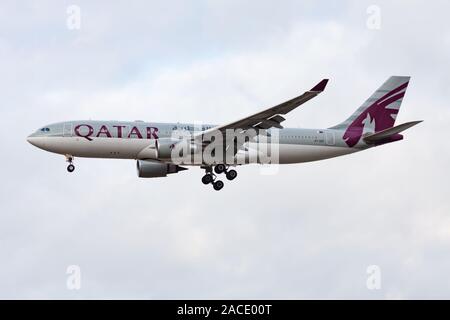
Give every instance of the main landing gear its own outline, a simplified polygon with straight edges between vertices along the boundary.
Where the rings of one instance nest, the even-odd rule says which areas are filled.
[[[75,166],[73,164],[73,156],[70,155],[66,155],[66,160],[69,164],[67,168],[67,171],[71,173],[75,170]]]
[[[208,184],[212,184],[214,189],[217,191],[221,190],[224,186],[224,184],[221,180],[217,180],[217,175],[224,173],[225,173],[227,179],[231,181],[232,180],[234,180],[237,176],[237,171],[233,169],[229,170],[228,171],[228,166],[227,166],[223,164],[219,164],[214,167],[214,174],[213,171],[212,166],[209,166],[203,167],[205,170],[205,174],[202,178],[202,183],[206,185]]]

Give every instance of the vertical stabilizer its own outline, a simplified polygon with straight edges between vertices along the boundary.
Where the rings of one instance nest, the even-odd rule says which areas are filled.
[[[345,121],[331,128],[332,129],[341,130],[345,131],[343,138],[348,146],[352,147],[359,142],[363,134],[368,133],[375,133],[393,127],[409,82],[410,77],[400,76],[392,76],[368,99]]]

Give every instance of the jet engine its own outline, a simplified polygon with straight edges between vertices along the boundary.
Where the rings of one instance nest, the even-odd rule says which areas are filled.
[[[138,177],[143,178],[165,177],[168,174],[176,173],[180,171],[186,170],[188,169],[174,164],[161,162],[156,160],[137,160],[137,167]]]
[[[174,161],[173,157],[178,157],[178,159],[188,156],[201,151],[201,148],[198,148],[196,144],[190,143],[186,143],[180,139],[168,138],[162,138],[158,139],[153,139],[149,141],[149,145],[138,153],[137,158],[140,159],[151,159],[167,161]]]
[[[149,140],[149,145],[145,148],[138,154],[138,158],[143,159],[151,159],[166,160],[170,160],[171,158],[172,149],[174,148],[175,144],[179,142],[180,140],[169,138],[160,138],[159,140],[155,139]]]

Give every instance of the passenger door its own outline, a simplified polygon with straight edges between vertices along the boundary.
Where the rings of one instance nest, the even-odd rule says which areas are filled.
[[[328,130],[325,132],[326,138],[326,144],[329,145],[335,145],[335,135],[333,131]]]
[[[63,137],[71,137],[73,132],[73,124],[64,124],[63,131]]]

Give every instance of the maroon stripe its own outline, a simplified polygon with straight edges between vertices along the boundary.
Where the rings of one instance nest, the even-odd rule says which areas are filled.
[[[386,108],[389,105],[396,101],[401,99],[405,96],[405,92],[403,92],[398,94],[394,96],[393,96],[386,100],[382,103],[378,105],[378,106]]]
[[[359,140],[361,138],[363,129],[362,122],[367,116],[367,114],[371,114],[371,117],[377,118],[377,115],[373,112],[377,113],[379,107],[383,110],[387,110],[385,108],[390,104],[404,97],[405,92],[397,93],[406,88],[409,82],[407,82],[389,92],[380,98],[371,105],[365,109],[362,113],[357,116],[355,120],[351,123],[345,132],[343,138],[350,147],[354,146]],[[386,123],[380,123],[381,118],[376,121],[374,125],[383,127],[380,129],[385,129]],[[398,110],[391,109],[390,112],[392,114],[397,114]]]
[[[404,84],[389,92],[375,102],[374,104],[377,104],[385,99],[390,96],[404,89],[408,86],[409,82],[404,83]]]

